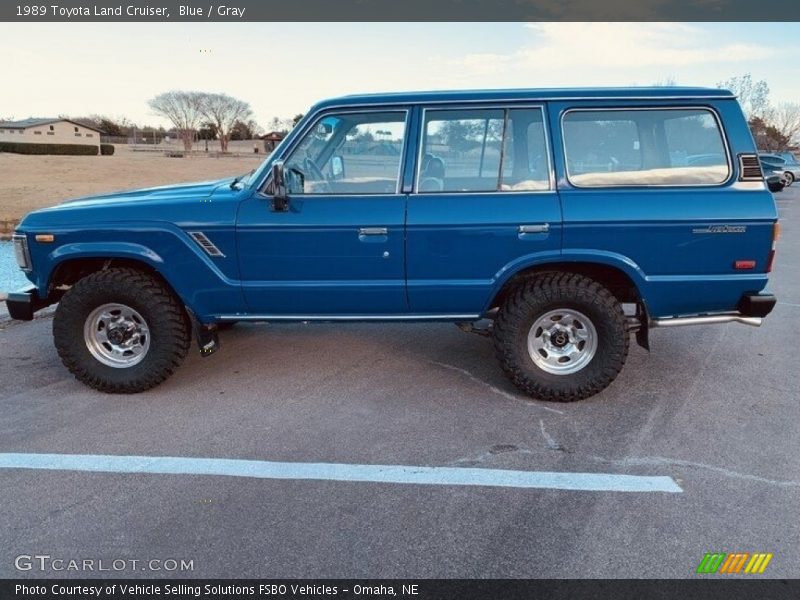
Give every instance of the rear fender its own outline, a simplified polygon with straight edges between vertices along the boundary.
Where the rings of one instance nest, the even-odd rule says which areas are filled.
[[[546,268],[549,264],[553,265],[567,263],[608,266],[620,270],[633,282],[641,298],[645,297],[647,285],[647,278],[639,266],[628,257],[611,252],[583,250],[571,250],[558,254],[536,255],[524,256],[503,267],[496,275],[494,285],[487,304],[484,308],[484,313],[492,308],[495,299],[512,279],[527,270]]]

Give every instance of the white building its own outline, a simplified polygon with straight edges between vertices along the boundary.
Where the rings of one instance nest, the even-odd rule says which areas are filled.
[[[67,119],[53,118],[30,118],[24,120],[0,122],[0,142],[35,143],[76,144],[85,145],[100,145],[101,131],[91,126]]]

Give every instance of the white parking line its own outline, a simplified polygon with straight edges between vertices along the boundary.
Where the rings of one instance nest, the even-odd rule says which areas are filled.
[[[266,479],[311,480],[455,486],[468,486],[622,492],[656,492],[679,493],[683,491],[671,477],[597,473],[546,472],[472,468],[326,463],[300,463],[231,459],[173,457],[94,455],[0,453],[0,469],[33,469],[92,472],[228,476]]]

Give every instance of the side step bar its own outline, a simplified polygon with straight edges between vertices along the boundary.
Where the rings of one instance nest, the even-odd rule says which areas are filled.
[[[755,327],[761,327],[763,319],[760,317],[752,317],[746,316],[736,313],[724,314],[690,317],[682,317],[650,319],[650,328],[661,327],[668,327],[719,324],[733,322],[739,323]]]

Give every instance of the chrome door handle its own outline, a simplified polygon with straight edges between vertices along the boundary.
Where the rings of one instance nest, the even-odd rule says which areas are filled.
[[[367,236],[388,235],[388,228],[384,227],[364,227],[359,229],[359,236]]]
[[[544,224],[528,225],[520,225],[518,229],[520,234],[533,233],[545,233],[549,232],[550,228],[549,222]]]

